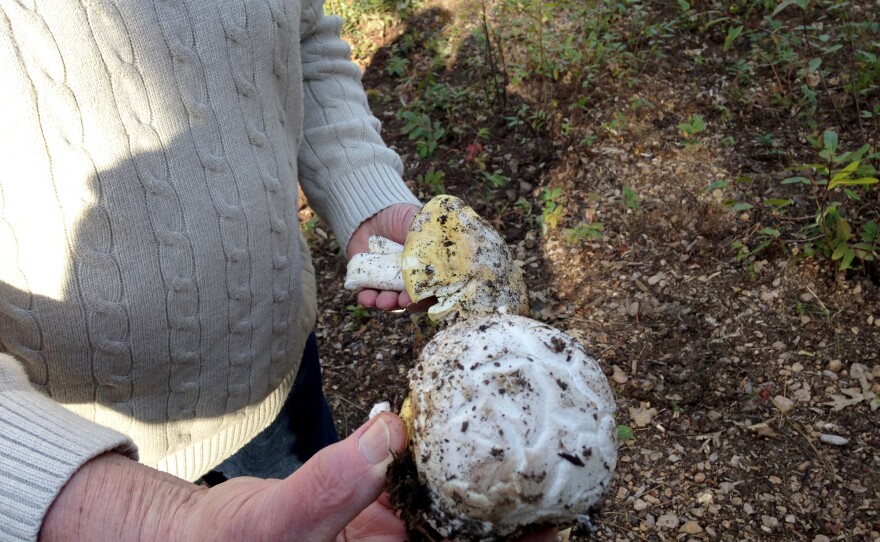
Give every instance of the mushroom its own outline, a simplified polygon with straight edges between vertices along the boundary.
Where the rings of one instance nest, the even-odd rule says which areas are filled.
[[[493,227],[460,199],[450,195],[440,195],[430,200],[413,220],[404,245],[376,236],[370,237],[369,252],[354,255],[348,265],[344,288],[352,290],[367,288],[407,291],[414,303],[434,296],[439,301],[427,310],[433,320],[455,321],[459,316],[478,316],[490,314],[503,307],[510,313],[528,314],[528,295],[521,271],[515,264],[508,246]]]
[[[588,511],[595,506],[610,483],[617,459],[617,427],[614,416],[616,408],[610,386],[598,363],[587,355],[575,339],[552,327],[519,315],[497,314],[462,320],[441,331],[426,346],[410,375],[410,395],[400,414],[410,423],[411,450],[420,483],[426,488],[430,508],[416,513],[441,535],[454,540],[490,541],[518,535],[532,525],[560,525],[588,521]]]

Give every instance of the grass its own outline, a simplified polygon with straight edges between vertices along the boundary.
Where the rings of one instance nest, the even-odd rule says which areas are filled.
[[[739,213],[748,210],[761,220],[755,236],[738,238],[732,246],[740,260],[775,245],[784,254],[819,258],[841,271],[863,267],[877,255],[878,187],[869,182],[878,163],[876,134],[880,133],[880,23],[871,3],[834,0],[753,0],[659,3],[636,0],[489,0],[434,3],[421,0],[328,0],[327,9],[346,17],[345,33],[357,60],[366,65],[379,50],[376,37],[398,36],[385,44],[384,72],[393,79],[397,129],[410,138],[409,154],[426,163],[417,182],[425,194],[447,189],[452,179],[467,178],[491,196],[497,216],[507,212],[510,203],[490,195],[507,191],[520,175],[515,161],[490,145],[500,139],[521,149],[545,139],[570,152],[588,155],[593,149],[624,142],[643,112],[658,107],[650,93],[650,79],[685,52],[690,63],[680,84],[710,87],[716,105],[678,113],[677,128],[681,151],[700,161],[701,142],[713,138],[737,153],[745,143],[755,147],[790,177],[810,178],[809,183],[772,186],[758,174],[756,183],[733,183],[723,188],[729,210]],[[578,210],[565,208],[567,186],[549,186],[542,183],[528,195],[531,220],[546,232],[558,230],[577,240],[594,236],[600,231],[589,223],[578,223]],[[826,133],[835,133],[836,147],[862,153],[845,163],[817,157],[821,165],[800,157],[820,154]],[[632,187],[621,187],[628,191],[624,213],[641,205]],[[724,80],[700,80],[702,74],[726,73]],[[764,112],[765,126],[751,117],[757,106]],[[812,217],[811,227],[793,229],[804,216]],[[774,193],[760,196],[748,190],[760,188]],[[832,188],[834,175],[849,176]]]

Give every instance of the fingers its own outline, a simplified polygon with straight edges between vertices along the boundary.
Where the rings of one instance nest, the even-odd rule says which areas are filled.
[[[406,445],[406,430],[401,420],[393,414],[383,413],[366,424],[348,438],[319,452],[277,487],[279,494],[275,496],[283,503],[278,509],[287,511],[286,517],[278,519],[286,523],[285,528],[291,533],[299,533],[302,540],[328,541],[334,539],[353,519],[378,498],[385,485],[385,470],[395,454],[402,452]]]
[[[400,305],[399,300],[400,292],[392,291],[360,290],[357,295],[357,302],[367,308],[374,307],[381,310],[398,310],[406,307]]]
[[[346,527],[344,533],[338,539],[347,542],[400,542],[406,540],[406,527],[395,511],[387,503],[387,499],[380,498],[369,506]]]
[[[376,306],[376,301],[379,295],[378,291],[370,289],[360,290],[357,294],[357,299],[358,303],[367,308],[374,307]]]

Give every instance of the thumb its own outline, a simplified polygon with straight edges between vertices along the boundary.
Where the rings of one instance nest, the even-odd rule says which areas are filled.
[[[299,533],[298,539],[319,541],[332,540],[365,508],[377,499],[383,490],[385,483],[385,471],[393,459],[393,454],[400,454],[406,446],[406,429],[399,417],[389,413],[383,413],[373,419],[343,441],[326,448],[314,456],[293,474],[276,487],[285,506],[279,509],[292,511],[292,515],[286,518],[288,533]]]

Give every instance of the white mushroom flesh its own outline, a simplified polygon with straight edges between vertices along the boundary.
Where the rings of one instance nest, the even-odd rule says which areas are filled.
[[[350,290],[370,289],[383,290],[404,291],[405,285],[401,273],[401,258],[404,246],[381,236],[370,236],[368,243],[369,252],[356,254],[352,256],[347,266],[344,288]]]
[[[489,540],[517,533],[520,528],[535,524],[561,524],[583,518],[610,484],[617,457],[615,408],[612,391],[598,363],[586,354],[576,340],[549,326],[519,315],[496,314],[460,322],[438,333],[426,347],[410,375],[412,408],[412,450],[421,481],[429,488],[433,510],[429,520],[443,537]]]

